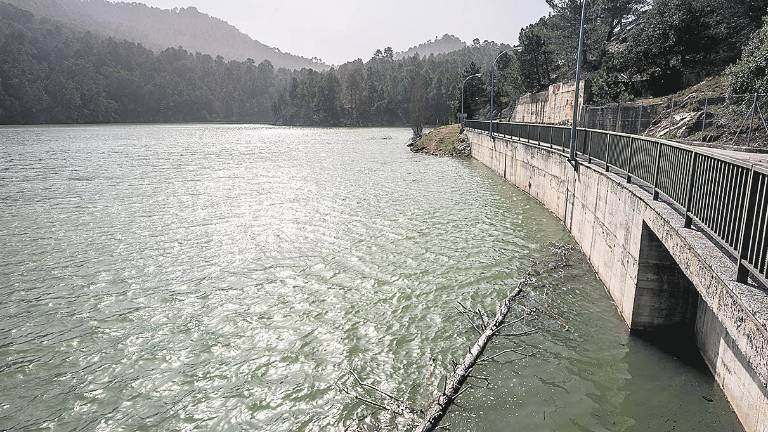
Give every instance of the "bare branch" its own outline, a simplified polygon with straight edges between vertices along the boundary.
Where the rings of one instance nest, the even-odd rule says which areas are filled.
[[[348,369],[348,371],[353,377],[358,384],[362,387],[370,389],[391,399],[401,404],[405,404],[402,400],[374,386],[366,383],[362,381],[359,377],[352,369]]]
[[[484,311],[483,313],[479,307],[476,311],[477,314],[482,324],[482,327],[485,329],[487,326],[488,319],[484,313]]]
[[[518,352],[513,349],[507,349],[491,356],[485,357],[479,360],[478,359],[478,363],[486,363],[504,354],[511,352],[513,352],[517,353]],[[523,356],[526,357],[528,356]]]
[[[482,331],[477,326],[474,321],[471,314],[462,310],[458,308],[456,308],[458,312],[459,312],[463,315],[478,334],[482,334]]]
[[[349,396],[359,401],[371,406],[387,411],[393,411],[397,413],[401,413],[396,410],[394,410],[389,407],[358,395],[348,390],[342,386],[337,386],[338,389]]]
[[[469,384],[466,384],[456,395],[454,399],[456,399],[461,396],[464,392],[473,387]],[[454,402],[455,404],[455,401]]]
[[[523,287],[532,282],[532,278],[526,277],[515,289],[511,291],[507,297],[498,304],[495,318],[486,320],[479,308],[476,312],[481,318],[484,324],[483,330],[474,345],[467,352],[462,363],[455,367],[452,376],[446,379],[446,383],[442,392],[437,394],[427,409],[424,419],[414,431],[419,432],[427,432],[435,430],[449,408],[462,393],[472,386],[464,386],[474,367],[481,358],[486,347],[494,335],[503,324],[513,304],[523,292]],[[469,310],[465,305],[459,303],[462,308]]]
[[[536,330],[534,329],[530,329],[525,331],[513,333],[496,333],[497,336],[500,336],[515,337],[528,335],[536,332]]]

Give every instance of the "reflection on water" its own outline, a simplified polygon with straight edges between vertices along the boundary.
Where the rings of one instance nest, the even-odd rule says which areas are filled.
[[[227,430],[304,431],[391,426],[392,419],[352,400],[334,387],[347,368],[420,406],[452,360],[459,358],[475,337],[454,311],[457,300],[491,308],[534,262],[543,271],[524,304],[539,311],[536,335],[495,344],[494,351],[512,344],[537,353],[533,357],[504,356],[477,372],[492,377],[492,386],[468,391],[447,420],[458,430],[594,431],[739,430],[738,423],[710,376],[639,339],[631,338],[584,256],[574,251],[564,271],[546,271],[554,243],[572,243],[568,234],[549,212],[475,162],[412,155],[403,145],[409,135],[406,129],[310,129],[220,125],[0,128],[0,245],[0,429],[111,430]]]

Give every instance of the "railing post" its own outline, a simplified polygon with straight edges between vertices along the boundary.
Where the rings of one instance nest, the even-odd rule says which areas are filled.
[[[736,281],[742,283],[748,282],[749,274],[750,273],[744,262],[748,258],[749,244],[754,221],[755,211],[757,196],[758,183],[755,179],[755,173],[754,166],[751,166],[747,187],[745,192],[747,195],[744,200],[745,204],[741,227],[737,260]]]
[[[634,147],[635,138],[631,137],[630,136],[629,145],[629,152],[627,168],[626,173],[626,181],[627,183],[631,183],[632,178],[631,171],[633,159]]]
[[[658,180],[660,165],[661,142],[657,142],[657,145],[655,161],[653,181],[653,193],[652,200],[659,200]]]
[[[548,137],[549,148],[552,149],[554,148],[553,141],[553,126],[549,126],[548,128],[549,132],[549,139]]]
[[[694,180],[697,174],[696,170],[698,159],[698,152],[692,151],[691,163],[688,174],[687,181],[685,203],[684,207],[685,215],[684,228],[690,228],[692,224],[691,206],[692,204]]]
[[[566,134],[566,130],[564,127],[562,130],[562,137],[561,146],[565,151]],[[569,141],[569,149],[571,144],[575,146],[575,144]]]
[[[587,157],[588,163],[592,164],[590,163],[592,162],[591,157],[591,149],[592,133],[585,130],[584,133],[585,133],[585,137],[587,150]]]
[[[609,162],[611,144],[612,138],[612,134],[608,133],[608,137],[606,145],[605,162],[605,171],[608,172],[610,171]]]

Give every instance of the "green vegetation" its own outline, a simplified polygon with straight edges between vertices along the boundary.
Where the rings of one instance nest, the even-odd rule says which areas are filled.
[[[472,45],[449,53],[422,58],[417,56],[396,60],[391,47],[376,51],[371,59],[365,62],[358,59],[326,72],[304,69],[293,74],[287,85],[280,90],[273,106],[274,120],[277,124],[306,125],[404,125],[445,124],[455,121],[461,100],[460,84],[464,78],[482,71],[476,64],[485,64],[502,50],[511,49],[510,46],[477,41]],[[498,64],[502,74],[498,77],[495,96],[497,112],[513,103],[521,93],[514,74],[515,57],[510,55],[499,60]],[[486,83],[490,78],[486,72],[483,79],[474,79],[467,82],[465,97],[465,110],[472,116],[487,116],[488,93]]]
[[[541,90],[554,83],[572,80],[582,0],[547,0],[553,12],[521,30],[517,47],[476,39],[467,46],[450,35],[414,48],[412,53],[432,53],[427,56],[398,56],[391,47],[377,50],[369,60],[358,59],[328,70],[274,68],[272,61],[232,60],[204,53],[217,50],[233,58],[259,45],[225,23],[191,9],[164,10],[133,4],[114,4],[101,0],[82,2],[71,0],[6,0],[36,10],[44,19],[6,3],[0,3],[0,123],[55,123],[205,121],[265,122],[289,125],[410,125],[418,137],[424,124],[449,124],[461,110],[462,82],[468,77],[464,91],[464,109],[470,119],[508,116],[521,93]],[[584,66],[594,104],[670,95],[727,70],[730,92],[768,91],[768,34],[762,26],[768,7],[768,0],[590,0]],[[184,25],[202,29],[181,42],[202,54],[181,48],[157,48],[178,45],[176,30]],[[491,73],[495,57],[494,108],[489,107]],[[138,43],[122,39],[144,40],[153,51]],[[283,57],[276,57],[280,64],[294,66]]]
[[[38,20],[31,13],[0,2],[0,124],[54,123],[217,121],[239,121],[266,122],[272,119],[270,105],[280,78],[269,61],[256,65],[253,61],[237,62],[202,54],[192,54],[181,48],[169,48],[157,54],[135,43],[99,37],[91,33],[74,30],[51,20]]]
[[[768,19],[766,19],[762,28],[753,34],[748,44],[745,48],[741,59],[727,70],[727,75],[729,83],[730,89],[733,93],[764,93],[768,92]]]
[[[411,57],[396,61],[392,48],[378,50],[368,62],[357,60],[328,71],[275,69],[270,62],[236,61],[188,51],[182,48],[168,48],[156,53],[137,43],[100,36],[60,22],[41,18],[7,3],[0,3],[0,124],[206,121],[263,122],[297,125],[412,125],[417,129],[428,123],[446,124],[454,120],[460,104],[459,84],[463,73],[481,71],[472,63],[482,64],[499,50],[512,48],[485,41],[447,54],[425,58]],[[487,94],[483,80],[473,79],[467,85],[466,110],[474,114],[487,104]],[[506,106],[517,97],[510,90],[511,82],[502,75],[498,80],[497,96],[498,106]]]
[[[700,82],[705,78],[722,72],[737,59],[751,34],[760,27],[768,7],[768,0],[735,0],[727,2],[720,0],[593,0],[588,3],[587,36],[584,67],[593,84],[592,93],[596,104],[632,99],[636,97],[668,95]],[[576,0],[548,0],[554,12],[521,31],[520,38],[520,52],[522,81],[526,91],[538,91],[553,83],[572,79],[581,1]]]
[[[460,128],[458,124],[439,127],[434,129],[417,140],[411,147],[412,151],[439,156],[469,156],[469,146],[460,133]]]
[[[436,37],[434,41],[431,40],[412,47],[405,51],[393,54],[396,60],[415,56],[424,57],[428,57],[431,55],[437,55],[452,52],[463,48],[467,45],[460,39],[453,35],[446,34],[441,37]]]
[[[246,61],[250,57],[257,64],[267,59],[277,68],[296,69],[306,67],[328,70],[328,66],[316,59],[310,59],[282,52],[253,39],[225,21],[202,13],[194,7],[161,9],[136,2],[122,2],[103,0],[2,0],[19,8],[32,12],[36,17],[55,20],[81,31],[88,31],[103,36],[135,42],[155,51],[161,51],[170,47],[183,47],[193,53],[198,52],[215,57],[219,55],[228,60]]]

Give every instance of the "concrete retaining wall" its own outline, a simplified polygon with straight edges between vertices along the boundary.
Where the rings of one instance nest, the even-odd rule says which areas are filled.
[[[575,97],[575,81],[573,82],[552,84],[546,91],[525,94],[519,98],[512,115],[511,121],[518,122],[565,124],[570,123],[573,113],[573,105]],[[580,100],[582,105],[588,93],[587,89],[588,84],[583,80],[580,89]]]
[[[473,157],[537,199],[564,222],[602,280],[629,329],[657,329],[695,319],[693,332],[700,351],[748,432],[768,432],[768,293],[756,287],[739,284],[733,281],[734,265],[702,232],[683,228],[683,218],[673,209],[662,202],[652,200],[650,193],[597,166],[580,163],[576,171],[563,154],[547,148],[501,138],[493,139],[485,133],[468,132]],[[695,287],[694,295],[687,289]]]

